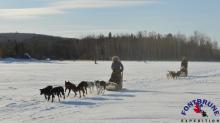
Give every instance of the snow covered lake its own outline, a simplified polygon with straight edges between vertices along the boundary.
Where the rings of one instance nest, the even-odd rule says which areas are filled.
[[[53,61],[49,63],[45,62],[6,62],[0,61],[0,123],[56,123],[161,123],[178,123],[182,117],[181,115],[181,111],[188,101],[199,98],[202,98],[213,101],[220,109],[220,62],[189,62],[189,77],[181,78],[174,80],[169,80],[165,77],[168,70],[179,70],[180,66],[180,62],[136,62],[122,61],[125,67],[124,76],[124,89],[118,92],[114,92],[106,91],[104,95],[97,95],[95,91],[84,98],[75,98],[72,92],[69,97],[68,97],[60,102],[55,98],[55,103],[47,102],[40,93],[39,89],[43,88],[48,85],[59,85],[64,86],[64,81],[68,80],[77,84],[78,83],[83,80],[87,80],[91,81],[98,80],[103,80],[108,81],[111,74],[111,61],[98,61],[98,65],[91,61]],[[210,117],[213,112],[208,112]]]

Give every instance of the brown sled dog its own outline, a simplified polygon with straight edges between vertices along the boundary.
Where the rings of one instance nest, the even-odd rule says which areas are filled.
[[[71,90],[75,93],[75,97],[77,94],[76,91],[77,93],[77,88],[75,84],[70,82],[71,81],[65,81],[65,93],[67,89],[68,91],[69,89],[68,95],[67,95],[68,97],[71,91]]]
[[[85,92],[87,95],[87,89],[88,85],[86,81],[82,81],[78,84],[77,89],[78,92],[79,90],[80,99],[81,97],[81,90],[83,92],[83,96],[85,96]]]

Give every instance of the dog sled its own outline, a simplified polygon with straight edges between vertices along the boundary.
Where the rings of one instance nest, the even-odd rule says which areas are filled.
[[[183,65],[180,70],[180,77],[187,77],[188,76],[188,72],[187,67],[186,69]]]
[[[118,84],[114,82],[108,82],[106,86],[106,90],[111,91],[117,91],[122,89],[122,85],[120,84]]]
[[[122,89],[123,83],[123,73],[121,73],[121,77],[119,82],[118,83],[116,82],[108,82],[106,85],[106,90],[111,91],[118,91]]]

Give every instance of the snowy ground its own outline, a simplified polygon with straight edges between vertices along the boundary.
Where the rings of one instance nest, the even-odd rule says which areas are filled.
[[[99,62],[95,64],[91,61],[74,61],[34,62],[8,62],[0,61],[0,123],[29,123],[33,122],[50,123],[117,123],[155,123],[159,122],[174,123],[180,122],[182,109],[185,104],[192,99],[203,98],[210,100],[220,107],[220,63],[216,62],[189,62],[189,77],[177,79],[178,80],[168,80],[166,77],[167,70],[178,70],[180,66],[180,62],[123,62],[125,67],[124,76],[124,89],[119,92],[111,92],[107,91],[104,95],[98,95],[94,92],[81,99],[73,97],[73,94],[65,100],[58,102],[56,98],[54,103],[45,101],[44,97],[40,95],[39,90],[47,85],[64,85],[64,80],[69,80],[75,83],[78,83],[83,80],[108,80],[110,76],[111,72],[110,66],[112,62]]]

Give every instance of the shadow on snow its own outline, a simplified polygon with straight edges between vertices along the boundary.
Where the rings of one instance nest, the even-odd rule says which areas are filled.
[[[60,102],[63,104],[70,105],[79,105],[77,106],[86,105],[95,105],[97,103],[90,102],[80,101],[76,101],[72,100],[74,101],[70,100],[72,101],[64,101]]]

